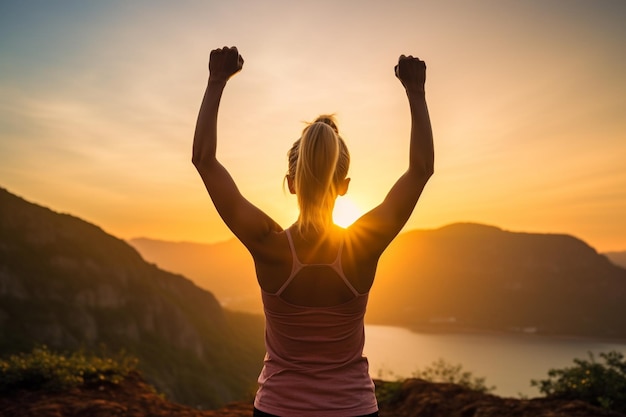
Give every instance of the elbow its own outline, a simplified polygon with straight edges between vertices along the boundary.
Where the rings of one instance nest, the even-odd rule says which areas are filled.
[[[426,180],[430,179],[430,177],[432,177],[434,173],[434,164],[430,164],[426,169],[425,172],[425,176]]]
[[[192,155],[191,160],[193,165],[197,168],[205,167],[210,165],[216,162],[215,147],[205,146],[200,146],[194,138],[194,145],[192,149]]]
[[[201,166],[201,163],[199,159],[193,156],[191,161],[194,167],[199,171]]]
[[[421,182],[425,185],[430,179],[434,173],[434,168],[432,167],[430,167],[426,169],[421,173]]]
[[[420,170],[423,177],[427,180],[434,174],[434,161],[431,160],[426,163],[424,163]]]
[[[208,162],[208,158],[201,153],[199,152],[193,152],[192,155],[191,161],[194,166],[199,169],[200,168],[207,165],[209,161]]]
[[[413,168],[409,170],[412,176],[418,180],[419,182],[424,184],[431,178],[434,173],[434,163],[425,163]]]
[[[419,166],[420,171],[422,176],[424,180],[424,182],[426,182],[433,176],[434,172],[434,155],[431,153],[428,158],[425,158]]]
[[[193,153],[192,156],[191,161],[193,165],[197,168],[200,164],[201,166],[201,159],[197,154]]]
[[[209,157],[205,155],[193,153],[191,160],[197,171],[202,175],[210,171],[215,167],[217,162],[216,158]]]
[[[192,163],[198,172],[201,173],[206,170],[206,168],[208,164],[206,160],[206,159],[196,155],[192,155]]]

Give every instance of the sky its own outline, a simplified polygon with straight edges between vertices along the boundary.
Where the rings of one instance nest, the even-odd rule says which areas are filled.
[[[123,239],[141,236],[174,241],[216,242],[233,237],[219,218],[191,162],[191,148],[196,118],[208,75],[209,50],[224,46],[237,46],[245,61],[243,71],[229,81],[222,100],[218,128],[218,158],[230,171],[244,195],[286,228],[297,218],[296,199],[283,189],[287,151],[308,121],[323,113],[335,113],[352,156],[350,192],[340,203],[363,212],[377,205],[408,164],[409,113],[407,98],[392,70],[400,54],[419,56],[427,65],[427,97],[435,138],[435,172],[405,229],[430,229],[457,222],[478,222],[514,231],[573,234],[600,251],[626,250],[626,24],[625,1],[531,0],[423,1],[287,0],[177,1],[0,1],[0,187],[31,201],[84,219]]]

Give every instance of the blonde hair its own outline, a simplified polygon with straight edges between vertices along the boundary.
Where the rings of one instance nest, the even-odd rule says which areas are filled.
[[[288,175],[292,178],[300,210],[298,229],[302,233],[312,230],[322,232],[332,221],[332,213],[338,192],[337,187],[341,181],[346,178],[349,166],[350,157],[346,144],[338,134],[337,124],[333,115],[321,115],[303,130],[301,138],[295,142],[288,153],[289,163]]]

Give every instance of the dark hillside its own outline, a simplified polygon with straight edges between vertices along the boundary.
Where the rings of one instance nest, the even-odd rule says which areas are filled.
[[[608,252],[603,254],[612,262],[616,265],[617,265],[623,268],[626,268],[626,251],[620,251],[616,252]]]
[[[215,406],[240,398],[254,389],[263,354],[261,317],[224,311],[213,295],[182,276],[167,272],[145,262],[134,248],[91,224],[69,215],[56,213],[46,208],[34,205],[0,188],[0,354],[31,350],[34,345],[45,344],[55,349],[70,350],[81,348],[94,349],[125,350],[140,360],[139,366],[149,381],[175,401],[196,405]]]
[[[262,304],[258,286],[255,276],[254,264],[252,258],[245,247],[236,239],[210,244],[204,244],[189,242],[172,242],[143,238],[136,238],[128,242],[137,249],[145,259],[155,263],[163,269],[178,272],[192,279],[198,285],[211,291],[225,308],[262,314]]]

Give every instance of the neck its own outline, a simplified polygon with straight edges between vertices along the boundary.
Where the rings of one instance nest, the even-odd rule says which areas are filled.
[[[301,228],[300,219],[294,223],[295,228],[302,237],[306,239],[312,239],[316,240],[324,238],[331,234],[336,226],[332,221],[332,216],[325,223],[321,225],[317,225],[317,228],[310,227],[305,229],[306,228]]]

